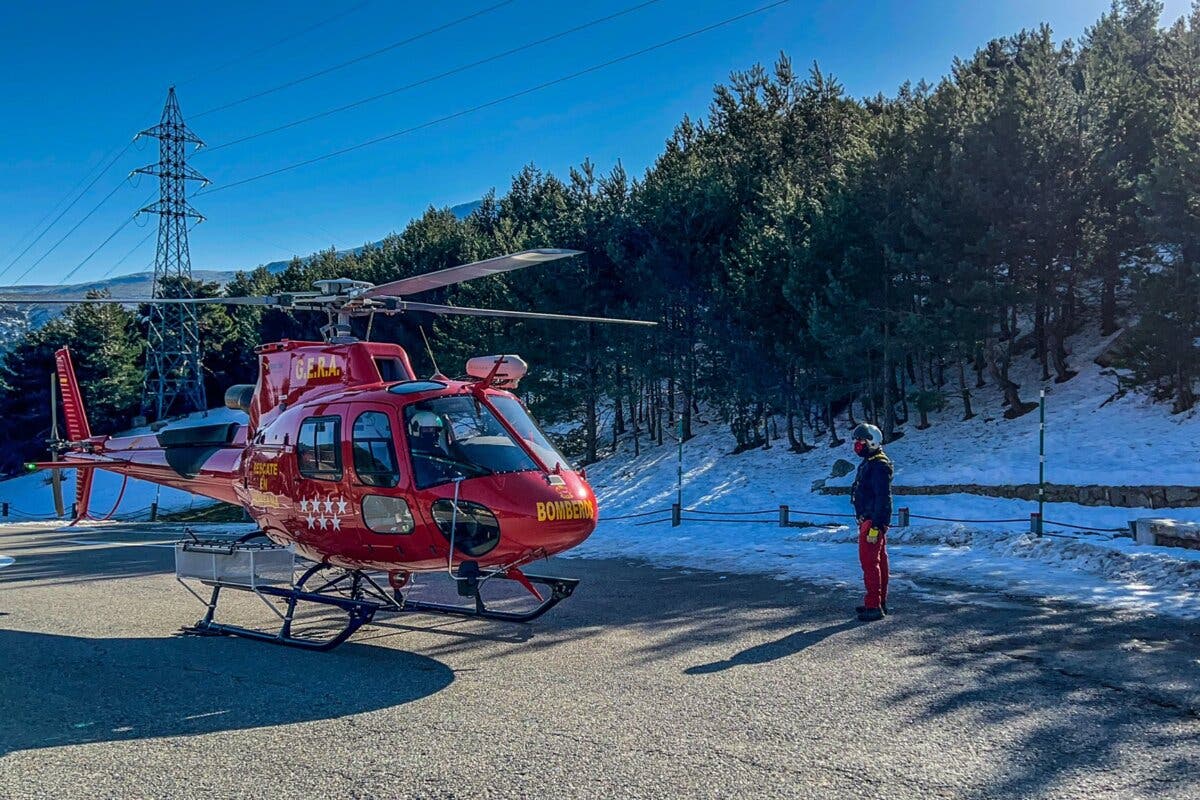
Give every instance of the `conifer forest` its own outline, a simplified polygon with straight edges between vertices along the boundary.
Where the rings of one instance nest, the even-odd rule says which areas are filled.
[[[457,375],[470,355],[517,352],[532,365],[519,393],[544,423],[577,422],[567,447],[582,464],[596,460],[618,435],[659,444],[679,426],[688,438],[700,409],[731,427],[740,448],[806,449],[839,442],[851,420],[870,420],[892,439],[947,406],[968,419],[981,392],[1001,395],[1009,418],[1034,410],[1038,387],[1009,378],[1016,359],[1036,359],[1044,382],[1071,381],[1075,370],[1068,338],[1079,333],[1117,334],[1111,356],[1122,391],[1145,392],[1180,414],[1195,407],[1200,364],[1200,3],[1181,21],[1165,20],[1152,0],[1119,0],[1074,42],[1041,27],[991,41],[953,63],[937,84],[904,84],[889,96],[848,97],[836,77],[785,53],[773,65],[750,65],[716,88],[703,119],[681,119],[644,175],[586,162],[560,176],[528,166],[465,218],[435,207],[377,245],[295,259],[284,271],[251,270],[224,286],[199,281],[189,289],[196,296],[251,295],[310,290],[314,280],[344,277],[376,283],[532,247],[574,247],[585,254],[553,265],[468,283],[420,298],[432,302],[657,320],[657,329],[430,316],[416,313],[356,321],[356,335],[404,344],[420,374],[433,373],[423,334],[442,373]],[[46,451],[54,349],[70,344],[96,432],[120,431],[138,411],[144,362],[144,308],[76,306],[7,345],[0,374],[0,435],[7,473]],[[206,306],[200,312],[208,397],[217,406],[227,386],[256,379],[255,345],[283,338],[313,339],[326,320],[302,312]]]

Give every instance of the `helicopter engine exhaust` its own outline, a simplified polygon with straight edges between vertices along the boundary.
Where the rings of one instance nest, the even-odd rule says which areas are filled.
[[[233,410],[238,410],[249,413],[254,394],[255,388],[254,384],[238,384],[229,387],[226,391],[224,397],[224,404],[226,408]]]

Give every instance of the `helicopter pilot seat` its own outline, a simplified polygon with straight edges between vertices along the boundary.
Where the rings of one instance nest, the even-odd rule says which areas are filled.
[[[454,468],[453,464],[455,460],[451,454],[447,436],[445,421],[437,414],[423,409],[414,414],[409,424],[409,440],[413,464],[415,483],[421,488],[449,482],[461,476],[461,471]]]

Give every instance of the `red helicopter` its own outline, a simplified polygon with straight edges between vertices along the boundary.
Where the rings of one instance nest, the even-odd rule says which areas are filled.
[[[225,406],[247,412],[248,422],[162,427],[152,433],[119,437],[92,434],[68,350],[56,352],[68,439],[52,446],[66,460],[38,463],[38,469],[77,468],[76,518],[85,517],[95,468],[243,506],[260,529],[238,541],[189,539],[176,545],[176,577],[198,579],[211,587],[205,616],[189,630],[198,633],[236,635],[312,649],[334,648],[380,612],[418,611],[522,622],[536,618],[573,592],[578,580],[525,574],[523,566],[580,544],[596,527],[599,510],[591,487],[538,428],[521,401],[510,392],[526,372],[526,364],[514,354],[469,359],[466,379],[417,378],[404,349],[395,344],[356,340],[350,333],[350,317],[420,311],[442,314],[652,325],[642,321],[462,307],[408,301],[413,294],[577,254],[571,250],[538,248],[378,285],[344,279],[319,281],[316,292],[260,297],[154,299],[154,303],[233,304],[328,312],[323,342],[285,340],[260,346],[258,383],[230,387]],[[273,633],[214,621],[222,588],[253,590],[281,617],[281,628]],[[405,588],[413,573],[447,571],[471,606],[420,602],[406,597]],[[517,612],[488,608],[479,589],[490,580],[515,580],[540,601],[532,610]],[[345,624],[330,636],[292,632],[297,607],[310,602],[346,613]],[[296,580],[292,571],[295,554],[313,563]],[[78,302],[133,304],[146,301],[99,297]]]

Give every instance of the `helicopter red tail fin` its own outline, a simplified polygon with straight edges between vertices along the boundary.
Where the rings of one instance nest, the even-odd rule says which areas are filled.
[[[55,352],[56,368],[61,392],[68,438],[73,443],[92,437],[85,408],[69,350],[66,346]],[[82,482],[77,485],[77,491]]]

